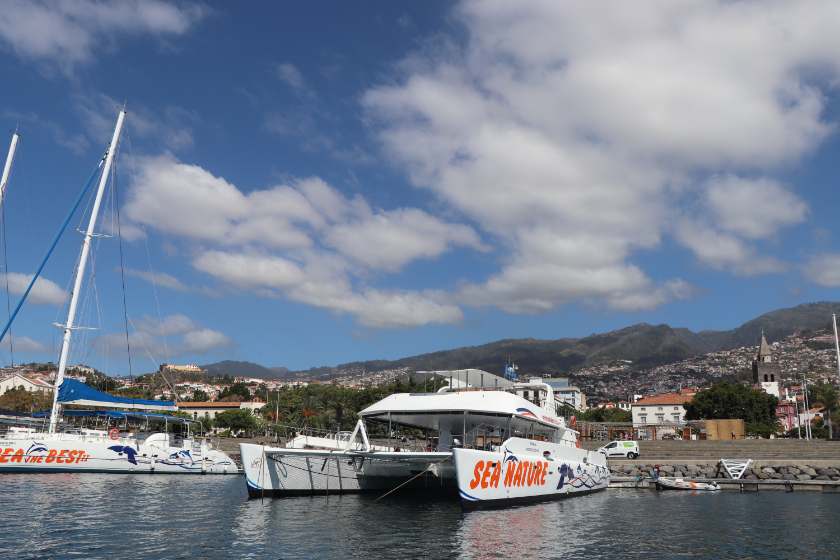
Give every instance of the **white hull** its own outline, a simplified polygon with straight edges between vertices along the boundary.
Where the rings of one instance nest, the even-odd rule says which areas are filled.
[[[610,475],[603,454],[588,452],[566,442],[556,443],[517,438],[513,438],[504,442],[496,452],[470,449],[454,449],[453,454],[457,476],[458,489],[464,509],[505,506],[521,503],[558,499],[605,489],[609,486]]]
[[[173,434],[155,433],[149,434],[123,434],[113,440],[107,433],[96,434],[66,433],[49,434],[43,433],[12,435],[0,439],[0,472],[100,472],[123,473],[210,474],[238,474],[238,468],[228,456],[221,451],[212,449],[202,440],[176,438]]]
[[[455,473],[449,453],[397,452],[371,452],[315,450],[265,447],[251,444],[239,444],[249,497],[281,497],[353,493],[369,491],[387,491],[411,480],[405,488],[424,488],[428,489],[453,488]]]

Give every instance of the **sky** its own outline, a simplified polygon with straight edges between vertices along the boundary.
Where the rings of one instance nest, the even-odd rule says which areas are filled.
[[[644,322],[692,329],[730,329],[773,309],[838,298],[840,255],[837,218],[840,136],[840,4],[818,1],[555,2],[551,1],[297,2],[198,2],[163,0],[8,0],[0,14],[0,116],[7,129],[22,135],[3,201],[1,286],[9,316],[65,215],[109,144],[120,106],[128,111],[92,252],[70,359],[118,376],[154,371],[158,365],[242,360],[298,370],[370,359],[392,359],[512,338],[551,339],[588,336]],[[91,208],[85,198],[0,348],[2,364],[58,360],[59,324],[65,324],[71,280]]]

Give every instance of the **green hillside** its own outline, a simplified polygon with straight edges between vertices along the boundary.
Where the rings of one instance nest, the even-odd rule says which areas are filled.
[[[832,314],[840,314],[840,302],[818,302],[772,311],[729,331],[707,330],[695,333],[687,329],[660,325],[639,324],[607,333],[578,338],[567,338],[554,340],[522,339],[507,339],[476,346],[445,350],[394,360],[374,360],[341,364],[335,368],[323,367],[291,372],[285,368],[267,368],[248,362],[225,361],[203,367],[214,373],[270,379],[304,377],[312,379],[328,379],[338,370],[364,369],[370,372],[402,368],[423,371],[476,368],[498,374],[503,373],[505,363],[511,360],[531,375],[552,374],[568,374],[595,362],[630,361],[633,370],[644,369],[676,362],[690,357],[720,350],[756,345],[760,340],[762,328],[768,341],[773,342],[806,329],[819,329],[830,323]]]

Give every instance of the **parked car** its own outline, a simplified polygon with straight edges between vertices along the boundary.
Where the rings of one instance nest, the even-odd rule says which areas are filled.
[[[639,456],[639,452],[638,443],[635,441],[614,441],[598,449],[596,452],[603,453],[608,457],[625,457],[632,460]]]

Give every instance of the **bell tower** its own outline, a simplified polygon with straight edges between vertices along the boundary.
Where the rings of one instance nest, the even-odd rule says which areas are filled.
[[[780,398],[780,394],[781,368],[779,364],[772,361],[771,349],[762,330],[761,342],[759,348],[756,360],[752,362],[753,376],[753,381],[755,386],[765,389],[766,392]]]

